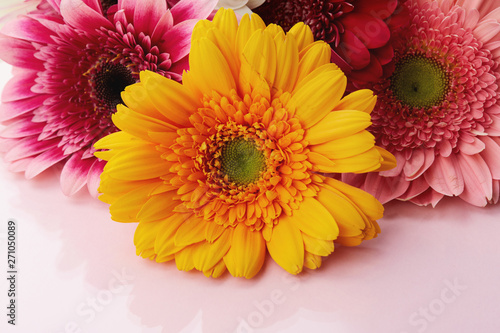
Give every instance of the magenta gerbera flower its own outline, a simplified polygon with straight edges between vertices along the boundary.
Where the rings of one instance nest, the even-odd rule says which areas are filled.
[[[24,171],[27,178],[31,178],[59,162],[63,165],[61,176],[62,189],[65,194],[71,195],[87,184],[90,192],[95,194],[104,162],[94,157],[93,143],[102,137],[116,130],[111,120],[117,104],[122,103],[121,92],[128,84],[136,83],[140,70],[150,70],[175,80],[180,80],[182,71],[188,67],[187,56],[189,51],[191,32],[196,22],[207,17],[217,4],[217,0],[181,0],[170,8],[166,0],[130,0],[108,1],[86,0],[43,0],[38,9],[6,25],[2,31],[3,35],[0,41],[0,58],[14,66],[14,76],[4,88],[0,113],[0,119],[8,126],[1,134],[1,145],[12,171]],[[125,101],[129,104],[135,101]]]
[[[261,16],[266,23],[277,23],[287,30],[298,22],[304,22],[311,27],[316,40],[324,40],[333,48],[332,61],[338,64],[347,75],[351,83],[358,87],[370,82],[376,81],[382,77],[385,65],[391,61],[393,56],[393,50],[390,42],[391,32],[397,30],[407,22],[407,12],[405,7],[400,4],[398,0],[350,0],[346,1],[336,0],[267,0],[264,4],[252,10]]]
[[[372,114],[373,125],[372,130],[378,143],[396,156],[398,167],[392,170],[366,175],[345,175],[344,180],[356,185],[375,195],[383,202],[395,199],[408,200],[421,205],[436,204],[445,196],[458,196],[470,204],[481,206],[499,201],[500,161],[500,22],[500,10],[498,1],[429,1],[420,0],[405,2],[411,14],[411,26],[394,36],[395,42],[394,70],[391,75],[371,87],[378,96],[378,103]]]

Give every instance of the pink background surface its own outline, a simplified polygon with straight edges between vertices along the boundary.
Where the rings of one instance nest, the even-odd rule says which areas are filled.
[[[110,220],[108,207],[83,191],[74,197],[64,197],[59,187],[59,170],[51,169],[30,182],[22,175],[8,172],[6,163],[0,162],[0,169],[0,278],[0,332],[7,332],[243,332],[382,332],[386,333],[441,332],[500,332],[500,205],[478,208],[468,205],[457,199],[444,200],[436,209],[399,202],[386,205],[386,215],[380,222],[382,235],[355,248],[338,248],[325,262],[321,269],[291,276],[269,259],[258,276],[251,280],[233,278],[227,273],[220,279],[205,278],[200,272],[179,272],[173,263],[158,264],[136,256],[132,238],[137,224],[121,224]],[[17,323],[15,327],[7,324],[7,221],[13,218],[18,224],[17,235]],[[1,82],[8,80],[10,68],[0,63]]]

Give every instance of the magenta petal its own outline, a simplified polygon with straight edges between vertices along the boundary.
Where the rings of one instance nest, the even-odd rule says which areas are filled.
[[[3,27],[2,32],[4,34],[11,37],[35,42],[47,44],[53,42],[50,36],[54,34],[38,22],[37,21],[27,17],[26,17],[11,21]]]
[[[0,58],[9,64],[19,67],[40,71],[44,70],[43,62],[36,60],[35,55],[37,51],[29,42],[13,39],[0,38]]]
[[[387,18],[393,14],[398,4],[398,0],[389,0],[385,1],[357,1],[355,7],[356,11],[362,13],[370,15],[379,19],[383,20]]]
[[[37,71],[27,71],[19,72],[11,79],[7,83],[4,87],[2,92],[1,99],[3,103],[22,99],[32,97],[38,95],[27,88],[33,85],[35,80],[37,76]]]
[[[171,12],[168,10],[164,12],[164,13],[157,23],[151,36],[151,40],[155,42],[161,40],[164,34],[172,28],[174,24],[173,19]]]
[[[28,157],[33,156],[54,148],[57,146],[57,140],[38,141],[36,137],[29,137],[19,140],[17,144],[7,152],[5,156],[5,160],[10,162],[13,161]]]
[[[169,50],[171,60],[175,62],[184,57],[189,53],[191,40],[191,35],[194,27],[197,21],[195,20],[189,20],[184,22],[183,22],[176,25],[165,34],[163,43],[160,48],[164,49]]]
[[[81,0],[69,0],[61,2],[61,14],[68,23],[69,24],[84,31],[100,30],[102,28],[113,29],[111,22],[104,17],[98,12],[90,7],[85,3]]]
[[[390,31],[385,22],[380,19],[368,14],[352,13],[341,20],[346,29],[347,30],[352,32],[365,44],[368,49],[373,49],[382,47],[390,40]]]
[[[368,50],[364,44],[350,31],[346,31],[343,36],[342,40],[338,47],[333,48],[336,53],[337,53],[351,65],[355,69],[361,69],[369,64],[370,64],[370,54]]]
[[[26,137],[39,134],[42,132],[45,125],[44,123],[35,123],[30,121],[30,119],[22,119],[10,124],[5,128],[1,131],[0,136],[7,138],[19,138]]]
[[[434,190],[446,196],[460,195],[464,190],[464,180],[461,168],[459,166],[455,155],[451,155],[448,157],[437,155],[433,164],[424,174],[425,179]]]
[[[155,28],[158,22],[166,11],[167,7],[165,0],[142,0],[136,2],[135,10],[134,15],[134,26],[137,31],[141,31],[148,35],[151,35]]]
[[[174,19],[175,24],[191,19],[204,19],[209,16],[214,9],[218,2],[218,0],[206,0],[202,1],[184,0],[180,0],[176,5],[172,7],[171,11]]]
[[[62,190],[65,195],[70,196],[77,192],[86,184],[89,172],[96,160],[95,158],[82,159],[82,152],[73,154],[65,164],[61,172],[60,178]]]
[[[480,155],[475,155],[471,156],[463,154],[459,154],[457,159],[460,167],[463,173],[465,185],[464,190],[460,197],[464,200],[471,204],[481,207],[485,206],[492,197],[493,193],[492,184],[492,179],[490,171],[486,163]]]
[[[0,105],[0,121],[4,121],[12,119],[23,115],[27,113],[31,112],[38,107],[43,104],[43,101],[48,97],[45,95],[38,95],[33,97],[10,102],[2,103]]]
[[[96,159],[88,174],[87,183],[88,190],[89,192],[92,196],[97,198],[98,194],[98,188],[100,184],[100,176],[106,163],[105,161],[99,160]]]
[[[61,148],[57,148],[46,151],[35,157],[30,163],[25,172],[26,178],[30,179],[36,176],[48,168],[52,166],[67,157],[63,152]]]

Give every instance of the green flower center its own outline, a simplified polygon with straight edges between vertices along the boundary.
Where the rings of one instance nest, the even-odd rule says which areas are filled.
[[[412,54],[402,58],[396,63],[395,70],[391,77],[391,89],[396,98],[404,104],[410,107],[428,109],[442,102],[449,90],[449,77],[442,65],[434,59],[426,57],[420,54]]]
[[[226,143],[222,148],[220,159],[221,163],[221,171],[227,176],[229,181],[236,183],[238,185],[247,185],[257,181],[260,177],[261,172],[265,170],[266,162],[263,152],[259,150],[257,146],[253,140],[247,140],[240,138],[238,138]]]

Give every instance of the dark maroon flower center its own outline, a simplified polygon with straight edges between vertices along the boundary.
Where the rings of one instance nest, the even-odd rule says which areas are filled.
[[[103,13],[106,13],[108,9],[112,6],[117,4],[118,2],[118,0],[101,0],[102,10],[103,8]]]
[[[286,32],[295,24],[301,21],[310,26],[316,40],[323,40],[334,46],[338,46],[340,36],[345,30],[340,18],[345,14],[351,12],[354,8],[353,1],[346,1],[324,0],[315,1],[309,0],[267,0],[263,5],[253,10],[262,17],[266,24],[274,23],[282,26]]]
[[[90,83],[92,87],[92,92],[91,96],[94,100],[94,104],[97,111],[108,111],[105,113],[115,113],[117,105],[123,103],[121,96],[121,92],[129,85],[133,84],[137,81],[131,71],[124,64],[106,63],[103,65],[97,66],[91,74]]]

